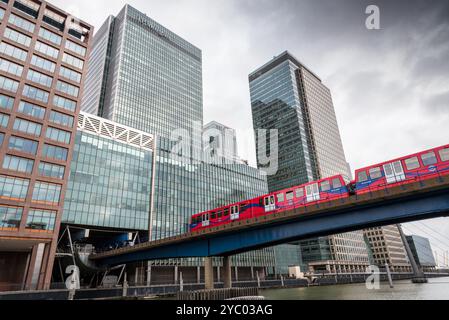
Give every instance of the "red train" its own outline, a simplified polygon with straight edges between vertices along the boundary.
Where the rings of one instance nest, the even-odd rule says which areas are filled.
[[[228,224],[237,221],[245,220],[276,213],[304,206],[331,201],[336,199],[345,198],[355,195],[392,187],[399,185],[443,175],[449,175],[449,145],[440,147],[356,170],[356,179],[348,183],[342,175],[335,176],[277,192],[226,206],[205,212],[193,215],[190,222],[190,232],[195,232],[210,228]]]

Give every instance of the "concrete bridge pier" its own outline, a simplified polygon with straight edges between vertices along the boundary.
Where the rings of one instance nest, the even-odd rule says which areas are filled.
[[[223,273],[224,287],[225,289],[229,289],[232,288],[232,274],[231,257],[229,256],[223,258]]]
[[[211,257],[206,257],[204,261],[205,279],[205,289],[208,290],[213,290],[214,288],[214,277],[213,258]]]

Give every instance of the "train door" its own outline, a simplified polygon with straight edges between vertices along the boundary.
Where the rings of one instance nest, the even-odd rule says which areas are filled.
[[[206,214],[202,216],[202,227],[206,227],[210,226],[210,215],[208,214]]]
[[[320,199],[320,195],[319,188],[317,183],[313,184],[306,186],[306,190],[307,202],[319,201]]]
[[[240,217],[239,206],[232,206],[231,209],[231,220],[236,220],[240,219]]]
[[[406,178],[404,170],[401,161],[397,161],[397,162],[387,164],[383,166],[385,174],[387,180],[387,184],[390,184],[404,181]]]
[[[275,197],[274,195],[266,197],[264,199],[265,212],[267,213],[268,212],[274,211],[276,210]]]

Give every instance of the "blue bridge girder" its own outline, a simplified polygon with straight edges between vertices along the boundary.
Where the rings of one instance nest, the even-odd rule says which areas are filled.
[[[363,195],[305,208],[294,209],[289,212],[236,224],[228,228],[207,231],[199,235],[186,235],[170,239],[138,245],[134,248],[127,248],[96,255],[91,258],[100,264],[110,266],[141,261],[160,260],[172,258],[207,257],[213,257],[228,256],[281,244],[369,228],[414,221],[449,216],[449,176],[429,181],[416,183],[379,191]]]

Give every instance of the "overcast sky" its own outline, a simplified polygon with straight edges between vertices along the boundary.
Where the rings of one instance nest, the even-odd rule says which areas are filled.
[[[255,164],[255,149],[253,139],[248,74],[284,50],[288,50],[319,76],[332,93],[347,158],[353,169],[429,148],[449,143],[449,1],[330,0],[128,0],[130,4],[203,50],[204,99],[205,121],[217,120],[237,130],[240,155]],[[116,15],[127,1],[117,0],[52,0],[52,2],[98,28],[109,14]],[[381,30],[367,30],[365,9],[370,3],[380,7]],[[427,223],[426,227],[436,228],[441,235],[439,239],[449,243],[449,224],[445,218]],[[425,235],[423,224],[415,224],[406,228]],[[434,248],[445,245],[433,240]]]

